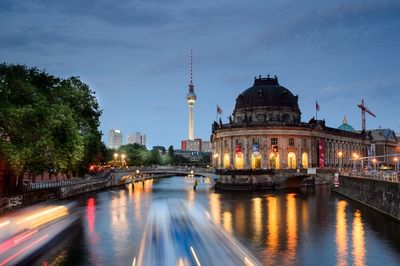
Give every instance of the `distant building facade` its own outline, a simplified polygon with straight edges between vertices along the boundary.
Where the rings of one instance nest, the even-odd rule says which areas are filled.
[[[371,156],[376,156],[379,163],[387,165],[392,165],[396,160],[400,160],[399,156],[393,156],[396,154],[400,154],[400,140],[394,131],[390,129],[371,129],[369,134],[372,138],[372,142],[370,152]]]
[[[130,134],[128,134],[127,139],[127,144],[136,144],[134,143],[141,145],[146,146],[146,134],[139,132],[134,132]]]
[[[108,140],[108,147],[112,149],[117,149],[122,145],[122,141],[123,137],[121,130],[119,130],[111,129],[110,131],[109,129]]]
[[[182,140],[181,143],[181,150],[184,151],[192,151],[199,152],[210,153],[212,152],[211,143],[210,141],[203,141],[202,139],[198,138],[197,139],[191,140]]]

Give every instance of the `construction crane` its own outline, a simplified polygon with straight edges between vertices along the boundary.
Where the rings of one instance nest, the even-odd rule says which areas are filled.
[[[364,99],[362,99],[361,104],[356,105],[361,109],[362,121],[362,128],[365,132],[366,128],[366,121],[365,114],[366,112],[372,116],[375,117],[377,116],[373,113],[365,106]]]

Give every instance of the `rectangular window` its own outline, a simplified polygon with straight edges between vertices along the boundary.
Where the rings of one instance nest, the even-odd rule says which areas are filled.
[[[253,140],[253,145],[258,145],[259,141],[258,143],[258,139],[253,139],[252,142]]]
[[[276,138],[271,138],[271,146],[278,145],[278,139]]]
[[[302,139],[302,146],[305,147],[307,146],[307,139]]]
[[[289,138],[289,146],[293,147],[294,145],[294,138]]]

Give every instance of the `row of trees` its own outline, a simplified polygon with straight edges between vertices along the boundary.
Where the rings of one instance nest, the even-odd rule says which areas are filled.
[[[100,163],[106,160],[107,149],[101,141],[101,133],[98,128],[101,111],[93,91],[77,77],[71,77],[67,79],[58,78],[36,68],[31,68],[21,65],[0,64],[0,159],[5,160],[9,166],[11,174],[7,179],[8,185],[21,184],[24,173],[40,174],[44,171],[81,174],[85,172],[89,163]]]
[[[136,144],[129,144],[121,146],[116,152],[125,154],[126,158],[127,164],[132,166],[151,165],[165,165],[174,164],[175,159],[174,156],[174,150],[172,146],[168,149],[168,154],[165,150],[153,148],[153,149],[148,151],[146,147],[135,143]],[[185,162],[189,162],[187,158]]]
[[[146,147],[138,144],[130,144],[121,146],[116,152],[126,154],[126,160],[128,165],[132,166],[151,165],[169,165],[186,164],[191,163],[189,159],[180,155],[175,155],[173,146],[171,145],[167,150],[160,148],[161,149],[154,148],[151,150],[147,150]],[[201,163],[209,163],[209,156],[205,156]]]

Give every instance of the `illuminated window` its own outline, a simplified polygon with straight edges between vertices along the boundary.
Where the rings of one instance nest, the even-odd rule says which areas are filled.
[[[275,169],[279,169],[280,165],[279,164],[279,154],[277,153],[271,152],[269,159],[270,157],[270,168]]]
[[[259,152],[254,152],[252,155],[252,169],[260,169],[261,167],[261,160],[262,158]]]
[[[296,157],[295,153],[291,152],[289,152],[288,155],[288,168],[291,169],[295,169],[296,167]]]
[[[302,166],[304,169],[308,168],[308,154],[305,152],[303,152],[302,155]]]
[[[244,169],[244,157],[242,152],[237,152],[235,155],[235,168],[238,169]]]
[[[223,159],[223,163],[224,169],[229,169],[230,167],[230,158],[229,153],[224,153]]]

